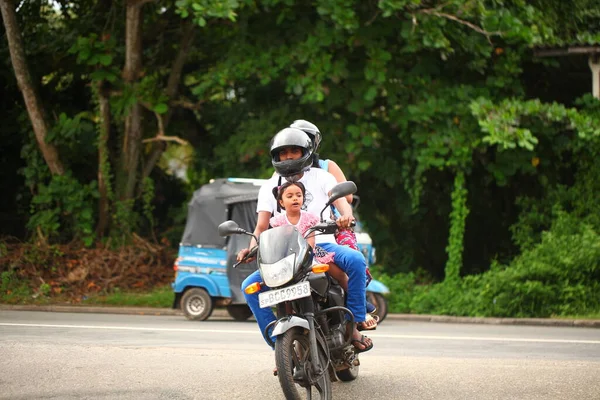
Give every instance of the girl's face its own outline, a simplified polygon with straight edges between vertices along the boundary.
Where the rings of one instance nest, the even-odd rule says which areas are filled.
[[[281,197],[280,204],[286,211],[300,211],[304,201],[302,191],[297,185],[291,185],[286,188]]]

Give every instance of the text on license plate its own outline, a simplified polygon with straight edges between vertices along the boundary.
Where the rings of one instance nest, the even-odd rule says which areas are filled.
[[[306,297],[310,295],[310,285],[308,281],[280,289],[259,293],[259,303],[261,308],[269,307],[278,304],[282,302],[296,299]]]

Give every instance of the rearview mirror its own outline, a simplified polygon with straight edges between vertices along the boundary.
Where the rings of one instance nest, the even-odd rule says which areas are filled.
[[[320,215],[321,221],[324,221],[323,216],[324,211],[333,203],[337,200],[348,195],[353,194],[358,190],[355,183],[351,181],[347,181],[338,184],[333,187],[330,193],[330,197],[322,211]]]
[[[243,231],[235,221],[229,220],[222,223],[218,226],[218,232],[220,236],[229,236],[233,234],[235,234],[244,233],[241,231]]]
[[[351,181],[347,181],[338,184],[332,188],[330,197],[327,204],[330,205],[338,199],[354,193],[358,190],[355,183]]]

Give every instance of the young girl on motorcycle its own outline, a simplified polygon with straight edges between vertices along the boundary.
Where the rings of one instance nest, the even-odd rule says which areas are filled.
[[[286,225],[295,225],[302,235],[310,228],[319,223],[319,217],[311,213],[302,210],[306,191],[304,185],[300,182],[286,182],[280,186],[273,189],[273,194],[281,208],[284,212],[270,219],[270,227],[276,227]],[[326,251],[320,247],[315,245],[315,239],[313,234],[306,238],[308,243],[313,249],[315,258],[319,263],[329,264],[330,268],[328,272],[331,276],[337,280],[342,288],[347,291],[348,279],[347,275],[333,262],[335,254]]]

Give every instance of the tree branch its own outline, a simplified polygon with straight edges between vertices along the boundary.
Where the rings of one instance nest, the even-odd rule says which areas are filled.
[[[178,143],[182,145],[188,145],[189,143],[185,140],[176,136],[164,136],[164,125],[163,118],[158,112],[152,111],[157,120],[158,128],[158,132],[154,138],[145,139],[141,142],[146,143],[162,141],[173,141]],[[146,109],[151,110],[150,104],[145,103],[141,103]]]
[[[169,102],[169,105],[183,108],[191,110],[196,110],[196,111],[201,109],[201,105],[205,102],[204,101],[200,101],[196,103],[194,103],[185,99],[179,99],[181,100],[176,100]]]
[[[156,137],[143,140],[143,143],[155,142],[160,141],[171,141],[179,143],[181,145],[187,145],[190,143],[185,140],[177,136],[173,136],[157,135]]]
[[[418,14],[419,13],[445,18],[466,26],[475,31],[482,34],[487,37],[489,42],[491,36],[502,36],[503,32],[499,31],[495,31],[491,32],[487,31],[480,27],[468,21],[461,19],[454,15],[438,11],[440,8],[434,8],[432,9],[426,9],[418,10]],[[416,21],[413,14],[413,25]]]

